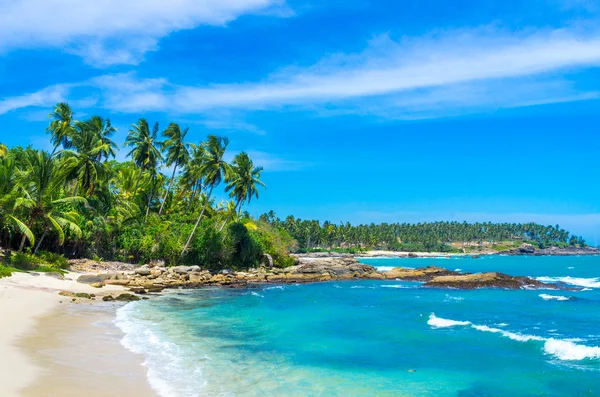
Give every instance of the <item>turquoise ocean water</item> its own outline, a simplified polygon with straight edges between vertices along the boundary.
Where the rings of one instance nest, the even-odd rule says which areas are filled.
[[[304,285],[266,286],[250,289],[209,289],[173,292],[153,300],[134,302],[119,309],[115,322],[125,333],[123,345],[144,356],[150,382],[160,396],[461,396],[528,396],[600,396],[600,257],[484,257],[480,259],[365,259],[361,261],[381,268],[401,266],[416,267],[435,265],[472,272],[495,271],[535,277],[548,282],[564,282],[582,291],[529,290],[513,291],[488,289],[471,291],[426,289],[416,282],[382,281],[333,282]]]

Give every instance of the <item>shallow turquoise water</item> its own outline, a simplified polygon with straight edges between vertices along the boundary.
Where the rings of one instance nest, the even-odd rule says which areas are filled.
[[[547,281],[566,282],[586,288],[581,291],[434,290],[421,287],[420,283],[393,281],[336,282],[305,285],[269,286],[246,290],[216,289],[175,292],[153,300],[130,303],[119,310],[116,323],[127,334],[122,343],[132,350],[144,355],[153,387],[163,396],[520,396],[600,396],[600,277],[600,258],[590,257],[487,257],[479,259],[363,259],[374,266],[419,266],[436,265],[467,271],[500,271],[510,274],[540,277]]]

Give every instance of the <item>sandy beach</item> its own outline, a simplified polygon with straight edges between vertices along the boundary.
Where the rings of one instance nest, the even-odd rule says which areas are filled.
[[[0,279],[0,316],[2,323],[0,330],[0,394],[4,397],[80,396],[84,395],[93,397],[110,396],[121,394],[140,396],[156,396],[146,381],[146,371],[142,364],[143,358],[128,351],[120,345],[121,333],[112,323],[118,304],[76,299],[74,303],[71,298],[58,295],[60,291],[99,293],[121,292],[124,288],[117,286],[107,286],[100,290],[73,281],[79,274],[67,274],[64,281],[43,274],[37,275],[15,273],[12,277]]]

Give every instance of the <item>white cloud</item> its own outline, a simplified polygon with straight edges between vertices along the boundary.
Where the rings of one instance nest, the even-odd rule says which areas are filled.
[[[441,36],[393,41],[384,35],[374,39],[367,50],[358,54],[341,54],[329,57],[309,68],[285,68],[258,83],[254,82],[197,87],[163,83],[162,90],[144,88],[148,80],[135,80],[132,75],[127,76],[131,83],[143,88],[132,92],[121,90],[120,86],[106,87],[111,98],[105,106],[117,110],[165,110],[191,113],[220,108],[250,110],[330,105],[333,109],[346,106],[366,108],[364,102],[354,106],[352,101],[377,100],[386,108],[402,109],[431,107],[436,102],[444,106],[452,103],[456,107],[506,107],[596,98],[600,86],[591,87],[588,91],[577,91],[564,77],[564,71],[600,65],[600,34],[565,31],[540,32],[526,35],[492,33],[488,31],[454,32]],[[368,106],[380,107],[376,102]]]
[[[304,169],[312,166],[313,164],[309,162],[288,159],[281,157],[281,156],[266,152],[253,150],[245,150],[251,158],[255,166],[262,166],[267,172],[294,171]],[[230,153],[226,153],[226,161],[230,162],[233,160],[234,154]]]
[[[155,49],[160,38],[178,30],[189,29],[201,25],[224,25],[244,14],[270,11],[273,7],[284,6],[282,0],[96,0],[92,1],[70,0],[2,0],[0,4],[0,51],[18,48],[33,48],[43,46],[63,47],[73,53],[84,56],[90,63],[100,66],[123,63],[128,64],[138,63],[145,52]]]
[[[240,112],[289,109],[311,110],[317,114],[369,114],[389,118],[413,119],[452,116],[495,109],[594,99],[600,97],[600,82],[589,80],[580,85],[577,72],[600,66],[600,32],[561,30],[509,34],[486,29],[467,31],[462,30],[424,37],[393,41],[387,36],[375,37],[365,51],[357,54],[340,54],[327,57],[315,65],[305,68],[292,67],[284,68],[258,82],[200,86],[178,85],[164,78],[140,79],[133,73],[101,76],[84,83],[90,94],[99,96],[99,106],[113,111],[132,113],[152,111],[180,114],[209,115],[215,112]],[[226,127],[209,120],[217,129]]]
[[[17,109],[31,107],[50,107],[59,102],[64,101],[69,91],[69,85],[59,84],[57,85],[50,86],[36,92],[22,95],[0,99],[0,115]]]

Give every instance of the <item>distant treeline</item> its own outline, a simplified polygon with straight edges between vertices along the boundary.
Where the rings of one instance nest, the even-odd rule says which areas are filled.
[[[289,216],[281,221],[272,211],[262,216],[258,219],[285,230],[298,242],[299,250],[332,249],[342,250],[365,249],[377,249],[407,251],[433,251],[448,252],[457,250],[450,244],[457,243],[476,245],[486,242],[499,246],[507,242],[528,242],[540,248],[552,246],[564,247],[569,245],[574,246],[585,246],[585,239],[574,235],[558,226],[546,226],[533,223],[494,223],[440,222],[409,224],[405,223],[354,225],[347,223],[336,224],[328,221],[304,220]]]

